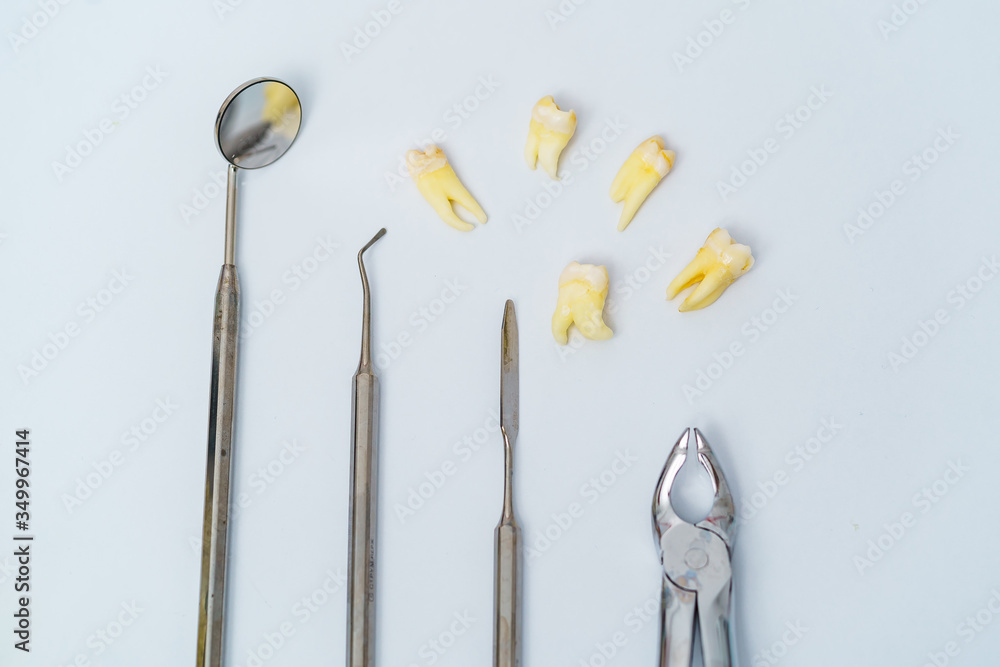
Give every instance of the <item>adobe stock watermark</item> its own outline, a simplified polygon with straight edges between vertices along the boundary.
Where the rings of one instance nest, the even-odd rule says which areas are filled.
[[[442,121],[452,131],[457,130],[489,99],[501,85],[492,75],[480,76],[477,83],[470,93],[447,109],[442,115]],[[410,180],[405,151],[398,156],[395,171],[386,170],[383,175],[384,180],[390,191],[394,192],[397,186]],[[412,144],[423,149],[430,144],[438,144],[446,140],[449,136],[448,131],[443,125],[433,129],[425,138],[414,141]]]
[[[595,642],[593,651],[587,656],[578,661],[579,667],[605,667],[616,658],[622,649],[628,645],[630,638],[636,636],[646,627],[651,624],[658,625],[660,618],[661,590],[658,588],[624,615],[622,622],[622,627],[616,629],[603,639]]]
[[[127,631],[136,624],[145,611],[136,600],[129,602],[123,601],[108,622],[104,623],[86,638],[84,643],[85,649],[77,652],[73,658],[65,663],[61,663],[55,667],[97,667],[106,663],[107,658],[101,657],[109,652]]]
[[[244,0],[213,0],[212,7],[220,21],[224,20],[238,8],[243,5]]]
[[[522,233],[524,229],[537,221],[543,211],[547,209],[573,184],[575,176],[585,171],[618,139],[629,126],[616,117],[612,119],[607,119],[598,134],[581,146],[574,148],[567,161],[560,161],[559,180],[555,181],[547,178],[542,182],[541,191],[525,200],[524,206],[519,211],[512,214],[511,219],[518,233]],[[566,164],[573,168],[561,168]]]
[[[673,60],[678,72],[683,73],[686,67],[694,64],[707,50],[711,48],[727,29],[737,21],[739,14],[730,8],[725,8],[715,17],[702,22],[703,29],[687,37],[685,49],[673,52]],[[731,0],[742,13],[751,6],[753,0]]]
[[[903,0],[902,2],[892,5],[892,10],[888,17],[879,19],[876,25],[886,42],[893,33],[899,32],[922,8],[929,0]]]
[[[751,667],[771,667],[780,663],[789,653],[792,647],[796,646],[810,629],[797,620],[793,621],[786,621],[784,630],[779,639],[775,640],[770,646],[755,653],[751,659]]]
[[[814,434],[803,442],[789,449],[783,459],[787,468],[778,469],[769,478],[756,482],[757,489],[743,498],[736,516],[736,525],[741,526],[755,518],[777,495],[791,480],[836,439],[838,433],[844,429],[845,425],[832,416],[822,418]]]
[[[949,460],[947,466],[939,477],[921,489],[912,496],[911,503],[916,512],[906,511],[902,512],[897,520],[883,525],[883,532],[874,538],[868,540],[866,550],[851,559],[859,575],[863,576],[865,572],[886,556],[917,524],[921,516],[929,513],[972,468],[965,466],[959,458],[953,461]]]
[[[234,494],[230,516],[231,521],[238,519],[253,504],[254,500],[266,493],[291,467],[295,465],[306,452],[306,447],[295,438],[289,438],[281,441],[277,453],[266,462],[258,467],[248,475],[245,481],[233,486]],[[187,540],[194,554],[200,554],[202,549],[201,537],[192,537]],[[248,491],[241,490],[245,488],[253,491],[253,495]]]
[[[59,356],[67,349],[71,341],[80,335],[84,329],[111,305],[134,279],[127,267],[112,271],[110,280],[93,295],[80,302],[76,310],[77,317],[68,320],[54,332],[49,332],[46,337],[47,341],[31,351],[30,359],[25,363],[18,364],[16,370],[24,386],[28,386],[31,381],[36,378]]]
[[[532,530],[529,538],[525,542],[525,553],[530,559],[535,560],[548,551],[585,516],[587,508],[600,500],[640,461],[628,448],[616,451],[615,456],[602,470],[585,481],[579,488],[580,501],[570,502],[563,510],[550,514],[550,521],[547,525]]]
[[[148,66],[145,70],[145,74],[139,83],[115,99],[110,106],[110,114],[98,121],[94,127],[86,128],[82,131],[83,138],[75,143],[66,145],[63,161],[53,160],[51,166],[58,183],[62,183],[66,176],[78,169],[93,152],[111,134],[149,97],[150,93],[158,88],[170,73],[162,70],[160,66]]]
[[[496,410],[490,410],[482,424],[453,443],[450,456],[446,458],[438,465],[423,474],[420,482],[409,487],[404,501],[395,503],[394,512],[402,525],[428,504],[442,489],[450,478],[454,477],[491,439],[500,430],[499,415]]]
[[[642,263],[622,278],[616,279],[613,283],[605,310],[609,314],[614,314],[640,290],[650,282],[655,273],[664,267],[668,259],[672,257],[671,253],[665,251],[662,246],[655,247],[650,244],[647,248],[647,255]]]
[[[810,92],[803,103],[777,120],[774,125],[774,130],[779,137],[769,137],[758,147],[747,149],[747,158],[731,167],[730,176],[725,180],[717,180],[716,188],[723,202],[744,187],[774,155],[779,152],[783,144],[794,137],[834,95],[824,84],[810,88]]]
[[[17,569],[13,561],[8,557],[2,557],[0,560],[0,585],[4,584],[11,579],[16,572]]]
[[[966,645],[970,644],[978,637],[987,630],[1000,613],[1000,587],[995,587],[990,590],[990,595],[981,608],[970,614],[956,626],[953,638],[946,642],[938,649],[933,650],[927,653],[927,661],[923,663],[922,667],[945,667],[952,663],[952,658],[958,657],[963,652],[959,639]]]
[[[249,304],[240,329],[240,338],[248,339],[277,313],[279,308],[287,302],[290,294],[295,293],[331,259],[339,244],[333,241],[330,235],[316,238],[310,251],[300,259],[296,261],[283,272],[280,279],[282,286],[266,291],[262,299],[255,299]]]
[[[424,642],[417,650],[417,655],[420,660],[420,663],[410,663],[409,667],[419,667],[423,665],[427,667],[434,665],[454,647],[460,638],[467,634],[476,622],[476,618],[466,609],[461,612],[454,612],[444,628],[433,637]]]
[[[951,148],[961,136],[950,125],[946,128],[938,128],[936,137],[929,145],[903,162],[900,168],[904,178],[897,178],[890,182],[886,190],[876,190],[868,204],[858,209],[856,221],[852,223],[845,223],[843,229],[848,242],[854,244],[856,239],[871,229],[894,205],[908,190],[907,181],[911,184],[918,182],[943,154]]]
[[[218,169],[210,171],[207,178],[203,184],[193,190],[190,201],[178,205],[181,221],[187,226],[191,223],[192,218],[199,216],[209,205],[215,199],[227,190],[227,169]]]
[[[323,580],[313,589],[293,604],[287,617],[276,625],[273,630],[263,633],[256,646],[247,649],[245,662],[241,666],[238,662],[235,667],[262,667],[274,658],[280,650],[288,644],[290,639],[296,635],[298,628],[306,624],[333,599],[339,600],[339,593],[346,588],[347,577],[343,570],[339,568],[328,568],[323,574]]]
[[[887,352],[887,362],[895,374],[902,366],[909,363],[940,333],[941,329],[952,321],[952,315],[966,307],[1000,271],[1000,263],[994,254],[989,257],[983,257],[979,266],[967,279],[957,284],[946,294],[946,305],[938,308],[926,319],[920,319],[914,329],[902,338],[900,348]]]
[[[76,478],[72,492],[65,492],[60,496],[67,513],[72,514],[93,496],[95,492],[106,484],[117,471],[121,467],[151,439],[160,428],[181,407],[168,396],[155,400],[153,409],[142,419],[120,435],[121,448],[114,449],[105,457],[92,463],[88,472]]]
[[[561,0],[557,5],[544,11],[543,16],[548,24],[549,28],[553,31],[557,30],[560,26],[568,21],[576,12],[579,7],[585,4],[589,0]]]
[[[351,39],[347,41],[341,40],[339,47],[342,55],[347,63],[351,63],[353,59],[361,55],[393,22],[411,2],[407,0],[388,0],[383,8],[371,10],[370,19],[354,27]]]
[[[468,289],[468,285],[462,284],[458,278],[443,281],[443,286],[437,296],[412,312],[407,320],[408,326],[393,337],[387,342],[380,343],[374,355],[374,363],[378,369],[385,370],[393,362],[401,357],[404,351],[414,343],[417,337],[429,328],[435,322],[440,319],[456,300]]]
[[[697,369],[693,382],[684,384],[681,389],[689,405],[693,405],[695,400],[701,397],[717,383],[736,363],[746,352],[749,346],[757,342],[783,315],[789,311],[799,297],[789,289],[777,290],[775,297],[770,306],[766,307],[758,314],[745,321],[740,328],[741,338],[734,340],[720,352],[713,353],[713,360],[704,367]]]
[[[16,32],[9,31],[7,37],[13,52],[16,55],[47,26],[72,0],[35,0],[38,10],[23,16]]]

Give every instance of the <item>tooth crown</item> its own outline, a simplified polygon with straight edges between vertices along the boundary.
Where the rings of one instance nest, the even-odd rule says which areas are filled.
[[[598,265],[582,265],[574,261],[565,268],[559,279],[559,294],[556,309],[552,319],[552,330],[555,340],[560,344],[568,343],[568,327],[574,323],[583,336],[592,340],[605,340],[612,337],[613,332],[603,321],[602,315],[608,291],[609,279],[606,267]]]
[[[698,286],[684,301],[678,309],[683,312],[704,308],[717,300],[729,285],[748,271],[755,264],[749,246],[736,243],[727,231],[717,227],[708,237],[694,259],[670,284],[667,289],[667,299],[671,300],[681,291],[696,283]]]
[[[618,227],[619,232],[624,230],[630,223],[639,207],[657,184],[671,169],[675,160],[675,152],[663,149],[665,145],[661,137],[653,136],[638,146],[632,153],[620,169],[611,186],[610,195],[614,202],[625,201]]]
[[[461,231],[471,231],[474,226],[458,217],[452,206],[453,201],[472,213],[480,223],[486,223],[487,215],[458,178],[442,150],[432,143],[425,151],[415,150],[408,151],[406,158],[408,169],[420,192],[447,224]]]
[[[551,96],[546,96],[537,102],[532,111],[528,138],[525,150],[525,158],[530,168],[535,169],[538,161],[551,178],[558,180],[558,163],[561,153],[575,132],[577,121],[575,111],[561,111]]]

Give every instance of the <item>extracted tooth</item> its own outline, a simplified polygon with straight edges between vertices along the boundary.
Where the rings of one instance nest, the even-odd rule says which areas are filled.
[[[460,231],[471,231],[474,226],[458,217],[452,207],[452,200],[474,215],[480,223],[486,223],[487,217],[484,211],[460,181],[441,149],[431,143],[425,151],[411,150],[407,153],[407,161],[409,172],[421,193],[445,222]]]
[[[672,168],[675,158],[675,152],[664,149],[664,143],[661,137],[654,136],[639,145],[632,153],[623,165],[616,176],[611,187],[610,194],[614,202],[625,201],[618,227],[619,232],[628,226],[640,205],[660,181]]]
[[[613,334],[612,330],[603,322],[602,315],[608,291],[609,279],[606,267],[597,265],[582,265],[574,261],[567,266],[559,277],[559,292],[556,310],[552,320],[552,330],[555,340],[564,346],[568,341],[568,327],[574,323],[583,336],[592,340],[605,340],[611,338]]]
[[[671,300],[681,291],[696,283],[701,283],[684,301],[678,309],[682,312],[704,308],[717,300],[729,285],[753,266],[754,262],[749,246],[735,243],[727,231],[717,227],[708,237],[704,245],[698,252],[695,258],[670,284],[667,289],[667,299]]]
[[[574,110],[561,111],[554,101],[553,96],[546,96],[537,102],[532,111],[528,138],[525,150],[525,158],[530,168],[534,170],[538,161],[551,178],[558,180],[558,163],[560,155],[575,132],[577,121]]]

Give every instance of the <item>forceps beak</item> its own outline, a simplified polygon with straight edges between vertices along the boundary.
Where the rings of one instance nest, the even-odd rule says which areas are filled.
[[[691,429],[685,429],[671,450],[662,471],[654,493],[652,505],[653,531],[658,550],[660,547],[660,538],[670,527],[684,522],[674,511],[670,498],[670,492],[676,477],[686,460]]]
[[[687,459],[692,437],[699,462],[709,475],[714,493],[714,501],[708,516],[694,525],[713,531],[729,544],[731,539],[731,528],[734,518],[734,504],[730,490],[713,451],[698,428],[689,428],[684,430],[669,454],[656,487],[652,504],[654,537],[660,549],[660,537],[672,526],[687,523],[676,514],[670,500],[670,492],[677,475]]]

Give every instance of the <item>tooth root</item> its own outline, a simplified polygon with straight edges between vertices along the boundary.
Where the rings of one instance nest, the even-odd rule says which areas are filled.
[[[485,224],[487,220],[487,216],[482,208],[463,184],[461,183],[453,169],[449,165],[446,170],[440,173],[439,177],[445,192],[450,199],[467,210],[481,223]]]
[[[562,151],[569,141],[569,136],[565,134],[565,140],[560,142],[552,141],[543,141],[538,152],[538,161],[549,176],[555,180],[560,180],[558,174],[558,162]]]
[[[706,275],[691,294],[687,296],[680,306],[678,311],[685,312],[706,307],[718,299],[732,281],[726,277],[725,272],[721,269],[716,269]]]
[[[407,163],[410,174],[424,198],[429,202],[444,222],[461,231],[471,231],[475,226],[461,219],[453,209],[452,201],[466,209],[481,223],[486,223],[487,217],[483,209],[460,181],[441,149],[434,145],[429,145],[425,151],[411,150],[407,152]]]
[[[525,158],[530,168],[535,169],[538,161],[551,178],[558,180],[558,163],[561,153],[575,132],[577,121],[575,111],[561,111],[551,96],[546,96],[537,102],[532,111],[532,116],[529,126],[529,133],[525,149]]]
[[[645,179],[637,182],[630,188],[624,198],[625,201],[618,225],[618,231],[623,231],[630,223],[638,209],[651,192],[658,182],[659,179],[654,180],[650,179]]]
[[[572,306],[572,315],[575,325],[586,338],[593,340],[607,340],[613,336],[613,331],[602,321],[603,303],[597,304],[588,300],[580,300]]]
[[[622,231],[629,225],[637,210],[659,182],[671,169],[675,159],[675,152],[664,149],[664,143],[661,137],[653,136],[638,146],[626,160],[614,179],[610,191],[611,199],[616,202],[624,200],[625,204],[618,225],[618,230]]]
[[[471,231],[475,226],[465,221],[458,217],[453,208],[451,201],[443,191],[438,188],[436,183],[425,180],[418,182],[418,189],[427,201],[428,201],[444,222],[461,231]]]
[[[754,259],[748,246],[735,243],[727,231],[717,227],[708,237],[704,245],[698,252],[694,260],[671,282],[667,289],[667,300],[673,299],[678,293],[694,284],[699,283],[695,290],[686,297],[678,309],[683,312],[701,309],[715,302],[732,282],[745,273],[754,265]]]
[[[707,271],[712,267],[713,260],[704,249],[700,249],[696,255],[695,259],[690,262],[685,269],[667,286],[667,299],[671,300],[677,296],[681,291],[702,280]]]
[[[538,158],[538,154],[541,143],[540,133],[536,129],[536,122],[532,119],[529,129],[528,139],[525,148],[525,158],[528,165],[533,171],[536,167],[536,163]]]
[[[564,269],[559,280],[559,294],[556,309],[552,319],[552,332],[557,343],[565,345],[568,341],[568,329],[574,323],[582,335],[591,340],[605,340],[612,337],[613,331],[604,323],[602,315],[608,291],[609,280],[606,266],[582,265],[573,261]]]
[[[564,298],[561,293],[557,303],[557,308],[552,320],[552,329],[555,340],[562,345],[568,344],[568,330],[573,322],[572,306]]]

